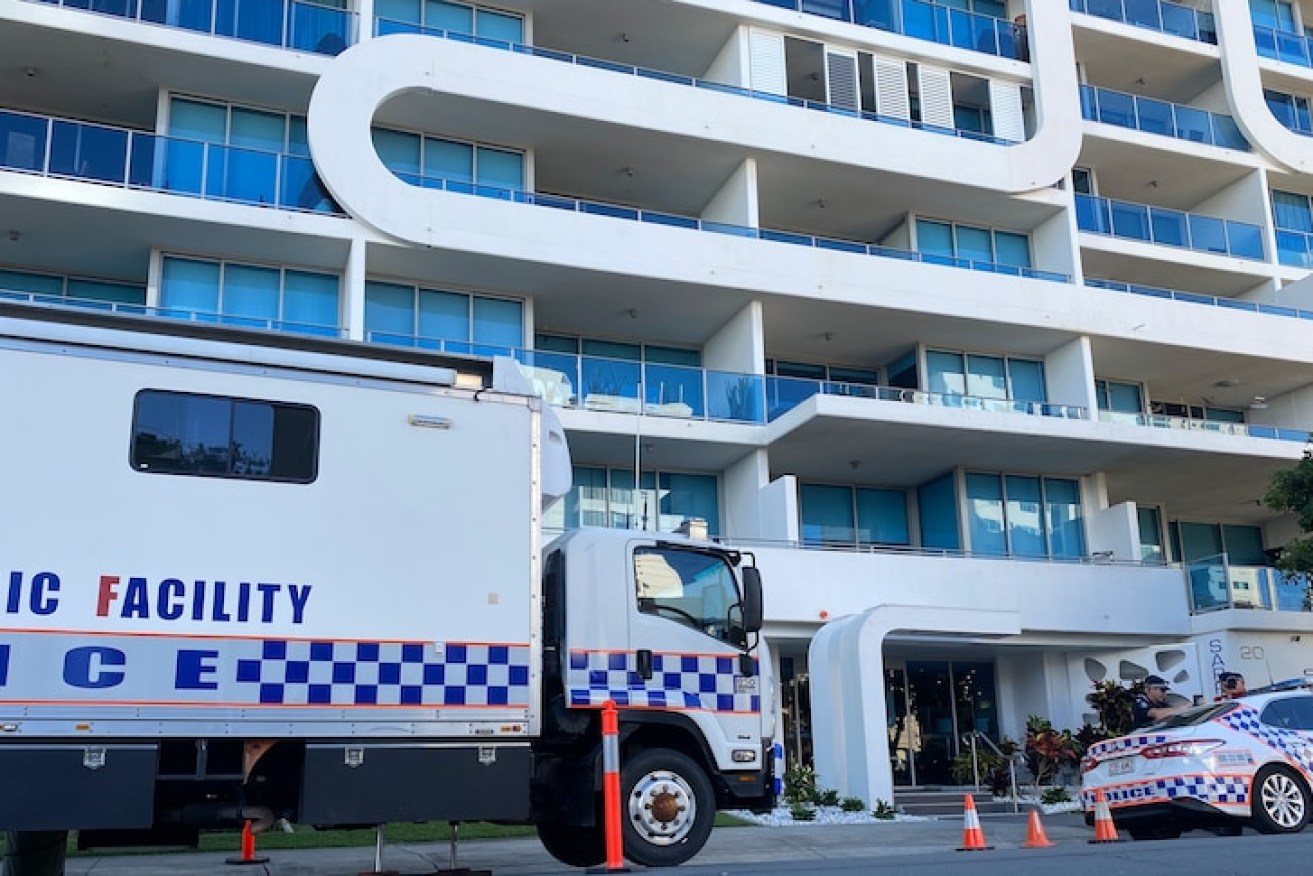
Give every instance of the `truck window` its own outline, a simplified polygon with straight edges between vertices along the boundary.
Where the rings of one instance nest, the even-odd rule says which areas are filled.
[[[275,402],[155,390],[141,390],[135,398],[130,456],[132,469],[141,472],[303,483],[313,482],[317,475],[319,412],[314,407]]]
[[[685,624],[723,641],[728,641],[731,608],[740,602],[734,577],[728,563],[721,557],[706,552],[660,547],[639,547],[634,555],[637,596],[640,611],[665,617]]]

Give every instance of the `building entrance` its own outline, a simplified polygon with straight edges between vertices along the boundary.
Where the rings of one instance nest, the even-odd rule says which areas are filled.
[[[952,774],[952,762],[962,751],[969,751],[963,736],[977,730],[998,741],[998,721],[994,666],[989,661],[954,661],[909,660],[901,662],[891,662],[886,669],[885,690],[889,728],[891,765],[895,786],[918,786],[959,784]]]

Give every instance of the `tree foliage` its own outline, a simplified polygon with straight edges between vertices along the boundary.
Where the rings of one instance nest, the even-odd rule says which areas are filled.
[[[1264,499],[1265,504],[1273,510],[1293,515],[1304,535],[1293,540],[1283,546],[1276,565],[1284,571],[1298,573],[1313,573],[1313,512],[1313,449],[1306,449],[1301,460],[1293,468],[1277,472],[1272,479]]]

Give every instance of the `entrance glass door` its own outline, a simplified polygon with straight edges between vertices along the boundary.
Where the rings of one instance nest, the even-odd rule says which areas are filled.
[[[908,746],[911,763],[908,773],[909,781],[922,786],[956,784],[951,772],[952,762],[964,748],[963,735],[978,730],[998,741],[997,703],[993,663],[978,661],[909,661],[904,665],[906,725],[917,730],[917,744]],[[893,686],[892,679],[886,678],[887,697]]]
[[[894,786],[915,786],[917,782],[915,756],[920,751],[921,739],[919,724],[915,715],[908,708],[906,672],[903,668],[886,668],[885,688],[891,768]]]

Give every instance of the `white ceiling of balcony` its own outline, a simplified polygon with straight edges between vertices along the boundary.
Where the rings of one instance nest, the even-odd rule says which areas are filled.
[[[1078,25],[1073,31],[1077,62],[1084,71],[1083,81],[1091,85],[1187,105],[1221,81],[1221,70],[1216,47],[1179,38],[1169,38],[1149,29],[1118,25],[1087,16],[1072,15]]]

